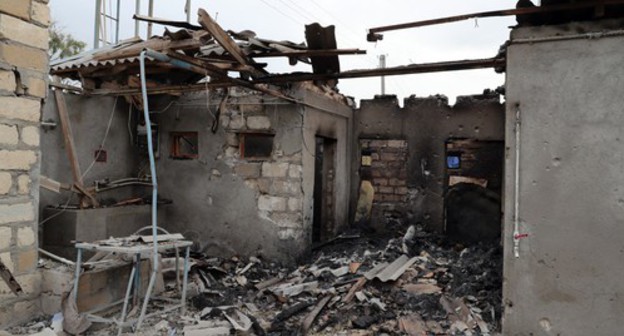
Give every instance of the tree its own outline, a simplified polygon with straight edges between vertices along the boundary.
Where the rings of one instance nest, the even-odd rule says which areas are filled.
[[[50,60],[62,59],[81,53],[86,48],[86,43],[75,39],[72,35],[63,33],[62,29],[54,21],[50,26],[49,30],[50,34],[49,45],[49,54]]]

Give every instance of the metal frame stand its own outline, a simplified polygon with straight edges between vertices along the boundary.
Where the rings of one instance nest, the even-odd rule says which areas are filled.
[[[182,315],[185,313],[186,305],[186,296],[188,280],[189,262],[190,248],[193,242],[187,241],[174,241],[170,242],[162,242],[157,244],[158,252],[174,249],[185,248],[185,253],[183,271],[183,280],[180,301],[158,297],[151,297],[154,284],[156,280],[155,277],[157,273],[153,272],[150,278],[149,286],[143,300],[141,312],[140,316],[136,319],[127,320],[129,301],[132,296],[135,304],[139,303],[140,295],[140,274],[141,260],[143,255],[148,255],[153,252],[153,244],[143,244],[125,247],[101,245],[96,243],[78,243],[75,245],[77,249],[77,257],[73,293],[74,297],[77,303],[78,288],[81,270],[83,250],[98,252],[111,252],[130,255],[134,256],[133,264],[127,286],[124,299],[113,303],[105,307],[101,307],[87,313],[88,319],[94,322],[116,324],[118,327],[118,335],[121,335],[123,328],[134,326],[135,332],[139,329],[144,319],[159,314],[181,308]],[[114,318],[106,318],[95,315],[97,313],[112,307],[123,303],[120,319]],[[160,310],[147,314],[146,309],[151,299],[166,301],[174,304]],[[179,278],[179,267],[176,270],[176,278]],[[154,270],[159,266],[153,265]]]

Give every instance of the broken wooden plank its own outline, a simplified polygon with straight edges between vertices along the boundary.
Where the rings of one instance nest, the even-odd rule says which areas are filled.
[[[166,241],[172,241],[183,240],[184,236],[183,235],[179,233],[174,233],[176,234],[159,234],[157,238],[158,243],[159,242]],[[140,241],[146,243],[151,243],[155,240],[154,239],[152,235],[142,235],[144,236],[139,236],[138,241]]]
[[[200,8],[198,11],[200,25],[213,36],[218,43],[235,59],[241,64],[245,65],[249,65],[252,63],[250,61],[243,52],[233,39],[224,31],[218,23],[216,23],[204,9]]]
[[[299,313],[309,307],[315,304],[314,302],[300,302],[284,310],[277,315],[272,322],[273,324],[288,320],[291,317]]]
[[[61,189],[70,190],[71,188],[69,185],[63,184],[57,181],[42,175],[40,175],[40,187],[56,193],[60,193]]]
[[[66,151],[72,172],[74,182],[79,185],[83,186],[83,181],[80,169],[80,165],[77,158],[74,140],[69,117],[65,100],[64,95],[61,90],[54,90],[60,120],[61,124],[64,142]]]
[[[355,293],[359,291],[363,288],[367,281],[366,277],[361,277],[351,288],[348,293],[343,299],[342,302],[344,303],[348,303],[352,300],[355,295]]]
[[[7,285],[16,296],[19,296],[24,293],[21,287],[12,274],[10,270],[6,267],[4,263],[0,259],[0,277],[4,280]]]
[[[333,296],[334,295],[327,295],[327,296],[320,300],[313,310],[304,320],[301,326],[301,333],[302,335],[306,335],[309,331],[310,329],[317,317]]]

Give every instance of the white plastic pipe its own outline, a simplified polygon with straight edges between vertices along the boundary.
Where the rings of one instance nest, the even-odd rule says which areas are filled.
[[[513,242],[514,255],[516,258],[520,258],[519,250],[520,234],[519,229],[520,221],[519,217],[520,205],[520,159],[521,151],[520,153],[521,133],[521,113],[519,104],[516,105],[515,124],[515,160],[514,183],[514,219]]]
[[[157,203],[158,187],[154,154],[153,149],[153,144],[151,122],[149,111],[149,107],[146,82],[145,59],[147,50],[143,50],[140,55],[140,74],[144,117],[146,125],[147,136],[148,152],[152,185],[152,204],[151,213],[153,244],[153,252],[152,273],[144,300],[140,315],[135,330],[139,329],[144,318],[149,300],[151,295],[158,272],[158,251]]]

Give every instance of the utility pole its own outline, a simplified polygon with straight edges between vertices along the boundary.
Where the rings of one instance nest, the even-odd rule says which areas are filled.
[[[379,56],[379,68],[383,69],[386,68],[386,55],[384,54],[380,55]],[[381,76],[381,95],[385,95],[386,92],[385,87],[385,76]]]
[[[186,0],[185,11],[188,24],[189,23],[191,22],[191,0]]]

